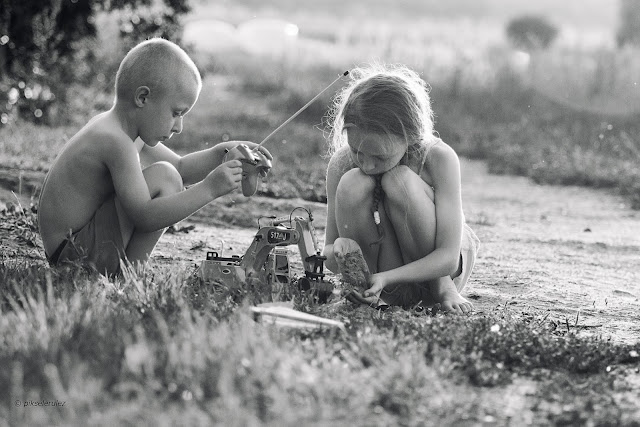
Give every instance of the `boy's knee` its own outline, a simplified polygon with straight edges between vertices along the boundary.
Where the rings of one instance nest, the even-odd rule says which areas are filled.
[[[371,197],[375,184],[373,179],[369,176],[365,174],[357,167],[346,172],[340,179],[336,192],[336,198],[343,201],[347,201],[351,203],[359,203],[363,200]]]
[[[182,177],[178,171],[171,163],[164,161],[159,161],[144,169],[144,175],[150,190],[152,197],[164,196],[176,193],[182,191],[183,187]]]

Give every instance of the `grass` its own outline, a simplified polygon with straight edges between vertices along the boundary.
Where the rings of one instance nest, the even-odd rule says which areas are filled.
[[[598,188],[609,188],[612,192],[624,195],[629,201],[629,206],[634,209],[640,209],[640,188],[638,184],[640,153],[636,137],[639,123],[635,115],[623,117],[597,114],[569,109],[531,91],[522,95],[528,107],[528,112],[512,122],[486,124],[485,118],[468,115],[463,119],[457,121],[444,116],[440,123],[442,137],[464,156],[486,160],[492,173],[528,176],[536,182],[543,184],[576,185]]]
[[[525,381],[538,381],[539,387],[525,399],[534,399],[539,407],[551,403],[563,409],[558,414],[541,411],[542,423],[579,423],[632,425],[630,414],[623,406],[610,403],[612,393],[624,393],[623,371],[637,365],[640,346],[617,346],[604,340],[579,338],[569,330],[558,330],[542,313],[516,314],[503,307],[468,318],[392,309],[385,313],[333,304],[326,307],[307,302],[304,309],[343,320],[347,325],[347,332],[286,330],[254,323],[245,305],[254,294],[241,301],[221,300],[206,287],[190,286],[190,270],[129,271],[122,280],[109,281],[73,268],[61,271],[6,260],[0,263],[1,292],[0,321],[2,381],[0,418],[20,424],[41,425],[52,423],[109,425],[125,423],[208,424],[243,425],[261,423],[284,425],[296,423],[357,425],[414,424],[427,417],[440,425],[483,422],[490,418],[501,424],[508,420],[501,405],[476,399],[475,392],[513,387]],[[15,401],[65,401],[66,408],[14,408]]]
[[[293,288],[289,291],[296,309],[343,321],[347,330],[290,330],[257,323],[247,307],[264,299],[264,289],[248,288],[239,293],[220,293],[194,279],[194,267],[157,266],[152,269],[126,269],[123,277],[109,280],[72,265],[54,271],[42,262],[17,257],[0,259],[0,384],[0,421],[12,425],[126,424],[247,425],[265,424],[412,425],[506,424],[563,425],[636,425],[637,408],[626,376],[640,367],[640,344],[620,345],[605,339],[580,335],[580,319],[557,318],[534,308],[514,312],[506,304],[467,317],[449,316],[427,310],[391,309],[381,312],[335,300],[323,305]],[[4,227],[29,247],[39,244],[30,238],[36,229],[35,211],[12,206],[1,213]],[[50,406],[26,406],[34,403],[49,402]]]
[[[476,425],[480,424],[637,425],[638,410],[625,374],[638,372],[640,344],[618,345],[603,339],[581,337],[579,320],[554,318],[538,311],[516,312],[503,305],[467,318],[397,309],[382,312],[340,304],[319,305],[296,293],[296,308],[344,321],[348,331],[299,331],[273,328],[253,321],[247,306],[263,297],[256,289],[222,298],[194,280],[191,268],[159,267],[153,270],[129,271],[122,279],[108,280],[72,267],[54,271],[39,260],[2,256],[0,268],[0,424],[49,425],[53,424],[318,425]],[[187,116],[185,130],[170,142],[181,153],[231,139],[261,140],[345,69],[373,58],[415,66],[431,85],[438,133],[463,156],[485,159],[493,172],[526,175],[539,182],[605,187],[626,195],[633,206],[640,209],[637,110],[623,111],[619,105],[637,106],[637,93],[627,84],[639,67],[631,52],[577,47],[567,56],[566,44],[529,59],[553,73],[518,70],[509,60],[511,52],[494,26],[490,30],[467,19],[406,21],[406,16],[395,16],[397,26],[379,19],[354,27],[360,18],[299,11],[294,1],[279,2],[301,24],[300,43],[287,57],[266,58],[234,51],[196,58],[205,76],[203,92],[194,110]],[[277,159],[272,175],[260,190],[263,195],[324,201],[326,111],[332,99],[328,92],[266,144]],[[73,107],[74,126],[47,128],[20,122],[0,127],[0,159],[3,181],[18,193],[17,174],[37,172],[29,191],[36,197],[38,184],[64,142],[93,111],[107,107],[111,96],[73,88],[82,101]],[[34,210],[9,208],[1,213],[2,229],[28,248],[38,246]],[[240,3],[216,11],[228,11],[230,22],[240,22],[248,16]],[[24,407],[24,402],[65,401],[65,407]],[[427,2],[448,15],[454,5]],[[484,3],[496,9],[497,0]],[[482,13],[475,5],[469,13]]]

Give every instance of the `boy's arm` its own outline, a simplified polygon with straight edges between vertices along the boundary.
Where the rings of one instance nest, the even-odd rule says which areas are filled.
[[[148,165],[158,161],[167,161],[174,165],[182,177],[185,185],[190,185],[199,182],[203,179],[214,169],[224,162],[227,152],[241,144],[245,144],[251,149],[258,144],[246,141],[229,141],[216,144],[212,147],[180,156],[160,142],[154,147],[144,145],[140,153],[141,161],[143,164]],[[260,152],[264,154],[269,160],[273,160],[271,154],[265,149],[261,147]],[[239,157],[236,155],[228,155],[227,160],[233,159]]]
[[[173,195],[152,199],[140,165],[137,148],[130,141],[114,140],[104,145],[105,151],[103,157],[111,175],[115,192],[129,218],[137,229],[144,232],[158,230],[176,223],[192,214],[214,199],[230,192],[239,186],[242,176],[241,162],[237,160],[230,161],[210,172],[199,182],[186,190]],[[154,151],[165,155],[159,159],[173,162],[176,158],[166,154],[168,150]]]

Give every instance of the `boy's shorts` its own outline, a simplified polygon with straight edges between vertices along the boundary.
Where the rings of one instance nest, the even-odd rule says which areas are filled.
[[[120,266],[120,260],[125,258],[125,252],[114,197],[104,202],[96,212],[94,216],[83,228],[66,238],[51,256],[47,256],[49,262],[53,267],[67,262],[79,262],[94,269],[98,272],[109,276],[118,274]]]
[[[395,289],[384,289],[379,297],[388,305],[397,305],[405,307],[412,306],[418,304],[429,306],[434,304],[434,299],[427,285],[419,283],[420,284],[401,284],[396,286]],[[460,260],[461,264],[461,273],[453,279],[455,285],[458,292],[461,292],[466,285],[473,269],[478,251],[480,242],[478,238],[471,228],[465,223],[463,226]]]

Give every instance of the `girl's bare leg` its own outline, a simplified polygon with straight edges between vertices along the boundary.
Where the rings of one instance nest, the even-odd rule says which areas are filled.
[[[144,233],[135,230],[134,226],[124,212],[117,198],[116,200],[116,206],[122,234],[123,241],[126,248],[126,253],[128,261],[134,264],[147,261],[151,253],[165,230],[163,229],[157,231]],[[183,190],[183,184],[181,176],[174,166],[167,162],[158,162],[147,167],[143,170],[143,174],[147,183],[151,197],[152,198],[162,197],[178,193]]]
[[[379,261],[382,252],[385,259],[384,270],[402,265],[402,258],[390,223],[384,213],[383,204],[379,206],[381,217],[385,231],[385,238],[380,245],[372,244],[379,239],[378,231],[371,210],[373,203],[373,194],[375,183],[372,177],[368,176],[357,169],[352,169],[343,175],[337,188],[336,195],[336,221],[339,236],[355,240],[359,245],[371,273],[382,271]]]
[[[420,259],[432,252],[435,248],[436,221],[433,189],[426,184],[418,175],[406,166],[399,166],[384,174],[382,184],[385,195],[385,210],[396,236],[404,264]],[[472,304],[460,295],[451,277],[446,276],[428,282],[434,302],[440,303],[443,310],[461,313],[472,311]],[[381,259],[386,259],[383,252]],[[383,270],[389,269],[382,265]]]

